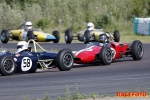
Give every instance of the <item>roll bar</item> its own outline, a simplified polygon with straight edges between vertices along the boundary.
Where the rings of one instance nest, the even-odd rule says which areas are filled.
[[[28,45],[31,43],[33,43],[34,47],[34,50],[37,54],[37,45],[41,50],[46,51],[45,49],[40,46],[37,42],[34,41],[36,40],[31,39],[28,41]]]

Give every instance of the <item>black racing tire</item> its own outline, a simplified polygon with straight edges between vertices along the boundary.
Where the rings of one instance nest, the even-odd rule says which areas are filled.
[[[57,39],[53,40],[53,43],[58,43],[60,39],[60,33],[59,32],[55,30],[56,31],[53,31],[52,35]]]
[[[86,30],[84,34],[84,38],[83,36],[84,40],[85,45],[86,44],[90,42],[90,37],[91,39],[90,35],[90,31],[88,30]]]
[[[28,31],[27,36],[27,40],[25,41],[29,41],[31,39],[35,39],[35,37],[33,31]]]
[[[114,40],[115,42],[119,42],[120,40],[120,34],[118,30],[115,30],[113,36],[114,36]]]
[[[71,29],[67,29],[65,32],[65,36],[64,39],[65,37],[65,41],[68,45],[69,44],[72,42],[73,38],[73,34]]]
[[[111,47],[107,47],[103,46],[100,51],[99,56],[100,62],[104,65],[110,65],[112,61],[113,57],[112,59],[112,52],[110,48]]]
[[[56,58],[56,65],[60,71],[67,71],[71,69],[73,65],[74,61],[74,57],[71,50],[69,49],[63,49],[59,51]]]
[[[16,64],[13,58],[13,57],[6,55],[4,57],[3,55],[0,59],[0,74],[3,76],[11,75],[15,72],[16,66]]]
[[[142,41],[136,40],[134,41],[133,42],[131,48],[131,54],[133,59],[136,60],[141,60],[143,56],[144,52],[143,44],[140,42]]]
[[[10,35],[8,31],[9,30],[3,30],[1,33],[1,42],[3,43],[7,43],[9,40]]]

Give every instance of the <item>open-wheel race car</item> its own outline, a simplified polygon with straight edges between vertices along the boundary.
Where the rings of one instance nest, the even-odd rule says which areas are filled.
[[[31,39],[33,39],[38,42],[46,42],[53,41],[54,43],[58,43],[60,39],[60,35],[58,31],[56,30],[51,33],[53,34],[45,33],[40,29],[35,29],[28,31],[24,31],[25,29],[25,23],[23,23],[20,27],[15,30],[9,30],[11,31],[6,30],[2,30],[1,35],[1,41],[2,43],[6,43],[10,40],[9,39],[21,41],[27,41]]]
[[[99,62],[104,65],[108,65],[110,64],[117,59],[131,57],[134,59],[132,60],[141,60],[143,56],[144,52],[143,46],[141,42],[142,41],[136,40],[134,41],[133,42],[131,46],[130,46],[127,44],[119,42],[112,42],[103,44],[98,42],[95,42],[88,44],[86,48],[78,51],[73,51],[74,57],[74,62],[78,64],[84,64]]]
[[[67,71],[71,69],[73,65],[74,61],[74,57],[72,51],[69,49],[63,49],[61,50],[57,53],[47,51],[41,47],[38,43],[31,39],[31,40],[28,41],[28,45],[30,43],[32,43],[32,46],[29,46],[28,49],[28,53],[22,53],[22,55],[18,56],[16,56],[16,54],[6,50],[1,52],[0,55],[0,74],[4,76],[8,75],[12,75],[14,73],[21,73],[23,72],[32,73],[36,72],[37,69],[48,69],[57,67],[60,71]],[[34,48],[31,47],[33,46]],[[38,48],[40,49],[37,49]]]
[[[108,32],[105,32],[101,29],[95,29],[91,31],[87,30],[85,30],[78,32],[75,34],[74,35],[71,29],[67,29],[65,32],[65,41],[68,45],[69,44],[73,41],[71,40],[78,40],[84,42],[85,44],[91,42],[97,41],[98,43],[99,39],[99,36],[102,34],[106,33],[108,37],[109,37],[111,41],[119,42],[120,40],[120,34],[118,30],[115,30],[113,35]]]

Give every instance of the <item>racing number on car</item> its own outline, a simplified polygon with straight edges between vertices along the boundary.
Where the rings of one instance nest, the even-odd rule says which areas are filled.
[[[23,59],[23,67],[30,67],[30,59]]]
[[[30,69],[32,65],[32,60],[28,57],[24,57],[22,60],[21,67],[22,71],[26,71],[30,70]]]

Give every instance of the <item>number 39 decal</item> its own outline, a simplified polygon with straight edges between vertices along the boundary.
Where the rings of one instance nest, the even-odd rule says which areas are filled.
[[[30,69],[32,66],[32,60],[28,57],[24,57],[22,60],[21,67],[22,71],[26,71],[30,70]]]

